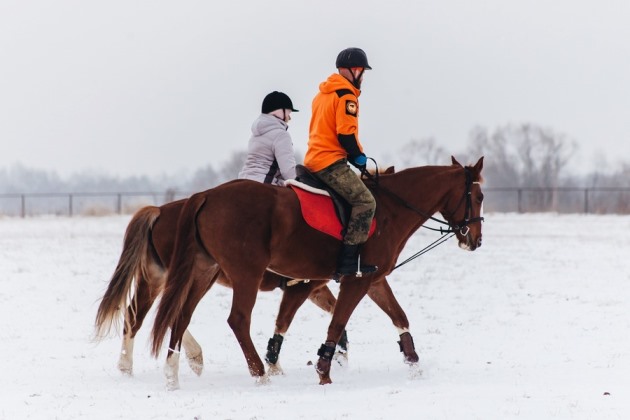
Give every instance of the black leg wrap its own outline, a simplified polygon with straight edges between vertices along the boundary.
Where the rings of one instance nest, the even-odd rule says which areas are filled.
[[[418,363],[419,359],[418,355],[415,350],[415,346],[411,335],[408,331],[400,335],[400,340],[398,342],[400,349],[404,356],[404,362],[408,364],[413,364]]]
[[[348,350],[348,345],[349,343],[346,330],[344,330],[340,339],[338,343],[336,344],[345,352],[349,351]]]
[[[268,363],[272,364],[276,364],[278,360],[280,351],[283,341],[284,337],[279,334],[275,334],[268,342],[267,351],[265,359]]]
[[[399,343],[400,352],[401,352],[405,351],[403,343],[404,340],[407,347],[410,343],[410,350],[415,350],[415,346],[413,340],[413,338],[409,332],[404,333],[400,335],[401,340],[397,342]]]
[[[327,361],[331,361],[333,357],[335,350],[335,344],[331,342],[329,342],[333,344],[332,345],[322,344],[320,348],[317,353],[317,354],[320,358],[325,360]]]

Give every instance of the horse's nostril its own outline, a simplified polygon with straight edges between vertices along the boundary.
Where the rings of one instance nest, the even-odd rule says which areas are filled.
[[[477,242],[477,247],[480,247],[482,244],[482,238],[480,237]]]

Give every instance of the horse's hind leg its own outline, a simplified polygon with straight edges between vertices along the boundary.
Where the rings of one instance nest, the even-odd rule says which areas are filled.
[[[189,331],[187,328],[183,336],[182,340],[182,344],[185,350],[187,359],[189,366],[197,376],[200,376],[203,370],[203,355],[201,347]]]
[[[122,346],[120,355],[117,366],[120,371],[125,374],[132,375],[133,371],[133,350],[135,337],[141,326],[156,297],[157,293],[143,277],[138,276],[138,285],[136,289],[135,294],[127,308],[125,314],[125,321],[124,325]]]
[[[262,273],[257,275],[240,272],[238,279],[233,276],[233,298],[231,310],[228,320],[228,324],[231,328],[242,350],[246,360],[250,374],[257,379],[257,383],[263,383],[267,381],[267,376],[265,376],[265,369],[262,361],[254,346],[250,333],[252,311],[256,300],[259,283],[253,280],[256,278],[262,279]]]
[[[400,337],[399,346],[404,358],[404,362],[411,365],[416,364],[419,360],[418,354],[416,353],[413,339],[409,331],[409,322],[405,313],[396,299],[385,277],[382,281],[375,282],[368,291],[368,295],[391,319],[394,325],[397,329]]]
[[[179,316],[171,328],[171,334],[167,358],[165,368],[165,373],[167,380],[167,390],[175,390],[179,388],[179,361],[182,344],[186,350],[187,355],[193,355],[196,347],[199,351],[198,355],[201,359],[201,348],[194,338],[186,331],[191,320],[194,311],[199,302],[216,281],[220,271],[217,265],[212,272],[195,269],[193,273],[194,277],[191,288],[186,301]],[[201,370],[197,372],[191,363],[189,356],[189,364],[195,373],[200,374]],[[191,345],[190,349],[186,345]]]

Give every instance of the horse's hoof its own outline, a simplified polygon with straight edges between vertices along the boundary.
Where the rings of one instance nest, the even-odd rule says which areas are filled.
[[[325,385],[333,383],[329,375],[320,375],[320,380],[319,384],[321,385]]]
[[[168,391],[174,391],[179,389],[180,388],[178,380],[167,379],[167,383],[166,387]]]
[[[203,361],[203,356],[200,352],[197,356],[191,357],[187,355],[187,361],[189,366],[194,373],[198,376],[202,374],[204,366]]]
[[[410,365],[414,365],[418,363],[419,361],[419,357],[415,351],[412,351],[414,352],[407,355],[404,355],[404,363]]]
[[[127,376],[133,376],[133,368],[131,364],[123,362],[124,361],[119,361],[117,367],[121,373]]]
[[[403,354],[404,358],[404,362],[407,364],[414,364],[419,361],[419,357],[415,350],[413,339],[409,332],[406,332],[400,335],[400,341],[398,341],[399,346],[400,350]]]
[[[270,383],[270,378],[267,374],[260,376],[254,376],[255,384],[259,386],[264,385],[266,385]]]
[[[332,361],[320,358],[316,365],[316,372],[318,373],[320,380],[320,385],[323,385],[332,383],[330,376],[330,370],[331,362]]]
[[[423,372],[421,368],[419,363],[413,363],[415,364],[410,364],[409,379],[413,380],[418,379],[422,376]]]
[[[279,363],[267,363],[268,369],[267,375],[272,376],[284,375],[283,369],[281,367]]]

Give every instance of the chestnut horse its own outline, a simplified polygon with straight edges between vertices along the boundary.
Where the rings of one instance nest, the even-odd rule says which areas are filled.
[[[231,281],[233,290],[232,306],[228,321],[242,349],[251,375],[261,381],[266,380],[265,369],[250,336],[251,315],[259,287],[267,270],[289,277],[324,280],[333,276],[341,242],[308,226],[302,219],[299,203],[294,191],[245,180],[237,180],[191,196],[180,213],[173,254],[163,296],[158,309],[152,332],[152,353],[157,357],[169,327],[171,331],[166,367],[169,388],[177,387],[176,378],[179,355],[183,336],[195,308],[205,291],[199,289],[197,279],[207,276],[202,268],[215,262]],[[437,212],[441,213],[463,249],[473,251],[481,245],[482,235],[481,216],[483,195],[480,188],[483,157],[473,166],[464,167],[452,157],[452,165],[410,168],[394,174],[373,177],[365,181],[377,201],[377,230],[362,249],[362,258],[379,267],[376,272],[362,277],[348,276],[341,279],[340,290],[325,342],[318,351],[319,359],[316,367],[321,384],[331,383],[330,370],[332,354],[352,313],[366,293],[389,315],[402,333],[400,344],[408,364],[417,362],[407,318],[398,304],[386,279],[395,267],[397,259],[410,236]]]
[[[105,337],[113,325],[117,326],[124,317],[123,341],[118,367],[123,373],[132,374],[133,368],[133,351],[134,339],[154,301],[162,292],[173,248],[176,227],[180,212],[186,199],[166,204],[160,207],[146,206],[135,213],[126,229],[122,252],[119,261],[98,309],[95,324],[95,335],[97,339]],[[284,303],[277,320],[274,335],[270,341],[267,358],[271,370],[277,374],[281,371],[278,360],[282,340],[299,306],[308,298],[323,310],[332,314],[336,299],[328,287],[323,282],[297,283],[286,288]],[[197,375],[201,374],[203,367],[202,349],[190,333],[186,330],[183,336],[183,344],[189,365]],[[231,281],[215,266],[211,264],[204,268],[207,275],[199,278],[200,288],[208,290],[214,281],[227,287],[231,287]],[[285,287],[287,278],[271,272],[266,272],[259,287],[263,291],[271,291],[278,287]],[[338,356],[347,356],[347,342],[343,341],[337,350]]]

